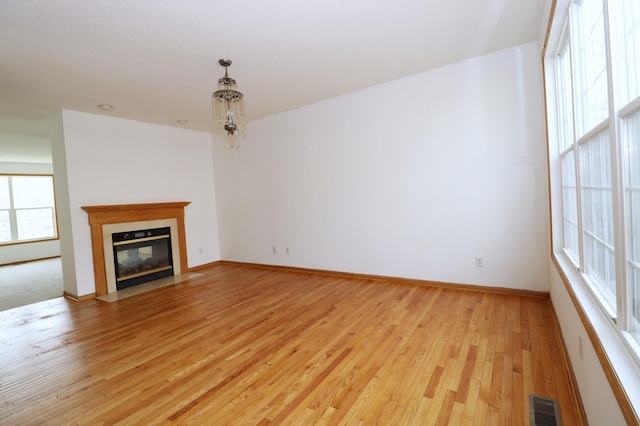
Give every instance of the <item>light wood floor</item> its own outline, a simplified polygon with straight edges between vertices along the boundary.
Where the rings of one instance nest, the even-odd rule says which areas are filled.
[[[219,265],[203,271],[204,277],[112,303],[93,300],[78,303],[59,299],[0,313],[0,424],[166,424],[170,423],[215,424],[346,424],[420,425],[424,424],[529,425],[529,393],[559,399],[564,425],[582,424],[555,334],[550,300],[399,284],[380,281],[226,265]]]

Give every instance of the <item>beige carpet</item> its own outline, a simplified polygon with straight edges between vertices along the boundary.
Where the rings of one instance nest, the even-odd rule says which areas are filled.
[[[0,266],[0,311],[43,301],[63,296],[63,284],[61,258],[53,258],[14,265],[4,266]]]

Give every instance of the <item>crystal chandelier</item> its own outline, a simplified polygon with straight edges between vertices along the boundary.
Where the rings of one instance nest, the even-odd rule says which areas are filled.
[[[218,90],[213,93],[212,98],[214,122],[219,130],[226,138],[230,148],[239,148],[239,143],[240,135],[243,134],[246,127],[243,94],[237,90],[237,85],[236,81],[228,76],[228,67],[231,65],[232,61],[228,59],[220,59],[219,64],[225,68],[225,72],[224,76],[218,80]]]

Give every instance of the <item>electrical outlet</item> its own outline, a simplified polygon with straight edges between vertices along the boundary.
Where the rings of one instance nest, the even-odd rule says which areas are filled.
[[[290,251],[288,247],[286,247],[286,254],[289,255],[290,253]]]
[[[276,247],[274,245],[272,248],[272,253],[275,254],[277,253]]]
[[[483,259],[480,257],[476,257],[475,260],[475,266],[478,267],[483,267]]]
[[[579,351],[579,355],[582,360],[583,358],[583,339],[582,335],[579,335],[579,343],[578,341],[579,348],[578,346]]]

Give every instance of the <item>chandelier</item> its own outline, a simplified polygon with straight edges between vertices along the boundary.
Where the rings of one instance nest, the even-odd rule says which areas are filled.
[[[244,132],[246,125],[245,119],[243,94],[237,90],[237,85],[236,81],[228,76],[228,67],[231,65],[232,61],[228,59],[220,59],[219,64],[225,68],[225,72],[224,76],[218,80],[218,89],[213,93],[212,98],[214,122],[219,130],[226,138],[230,148],[239,148],[239,144],[240,134]]]

